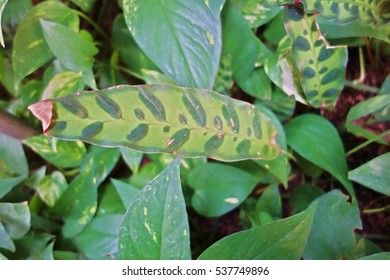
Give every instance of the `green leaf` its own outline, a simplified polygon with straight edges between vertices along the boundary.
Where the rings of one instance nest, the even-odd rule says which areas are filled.
[[[80,72],[65,71],[58,74],[54,76],[46,87],[44,91],[42,99],[55,98],[66,95],[72,92],[82,91],[85,87],[85,84],[83,80],[82,75]]]
[[[13,71],[11,62],[6,53],[6,51],[0,48],[0,81],[1,83],[11,95],[16,96],[14,97],[18,96],[18,92],[16,86],[14,82],[14,73]]]
[[[215,80],[214,84],[213,89],[214,90],[219,93],[225,95],[229,95],[229,91],[232,87],[234,82],[233,79],[233,74],[231,64],[231,59],[230,55],[226,54],[228,55],[223,55],[221,56],[218,70]]]
[[[127,205],[123,205],[121,197],[117,191],[115,186],[111,182],[107,184],[100,188],[98,205],[98,209],[96,213],[97,216],[101,215],[110,214],[124,214],[126,210]]]
[[[2,18],[2,14],[6,5],[7,4],[8,0],[0,0],[0,43],[5,49],[5,45],[2,31],[1,24]]]
[[[115,187],[122,201],[125,208],[129,205],[130,205],[134,198],[139,192],[139,189],[138,189],[131,185],[115,179],[111,179],[111,180]]]
[[[124,16],[129,29],[139,46],[164,73],[182,86],[205,88],[211,88],[217,71],[221,48],[221,27],[219,13],[224,1],[217,1],[218,5],[209,5],[210,1],[194,0],[190,3],[177,0],[172,0],[164,2],[157,2],[153,0],[123,0]],[[152,26],[159,28],[150,28]]]
[[[80,250],[88,259],[95,260],[108,260],[117,258],[118,254],[118,238],[119,228],[123,219],[123,215],[113,214],[106,214],[95,217],[91,222],[83,231],[83,232],[74,239],[76,245]]]
[[[203,156],[226,161],[232,161],[246,159],[258,159],[271,160],[279,154],[279,148],[275,142],[275,128],[269,118],[257,110],[253,105],[218,94],[210,90],[183,88],[165,84],[142,86],[118,86],[104,90],[70,95],[64,97],[42,101],[29,107],[38,118],[42,121],[45,134],[69,140],[79,139],[94,144],[110,147],[125,146],[147,153],[166,153],[186,157],[199,157]]]
[[[292,205],[292,213],[295,214],[300,212],[307,208],[310,203],[325,193],[324,192],[321,188],[311,185],[300,185],[292,191],[291,195],[289,198],[290,205]]]
[[[16,32],[14,39],[13,54],[13,58],[12,58],[16,82],[21,81],[24,77],[33,72],[53,58],[53,54],[46,42],[41,26],[40,19],[44,19],[50,21],[60,23],[68,27],[77,32],[79,25],[79,20],[77,14],[60,2],[56,1],[45,1],[36,6],[28,13],[20,24]]]
[[[360,257],[359,248],[355,237],[354,230],[362,228],[362,224],[360,218],[358,204],[351,204],[347,202],[348,197],[343,194],[338,190],[334,190],[325,194],[318,198],[317,207],[310,235],[308,239],[304,254],[304,259],[322,259],[326,260],[335,259],[355,259]]]
[[[231,64],[234,80],[239,82],[244,81],[251,75],[255,68],[256,60],[260,50],[256,37],[238,9],[234,5],[227,2],[224,7],[222,14],[222,43],[223,41],[222,55],[224,56],[228,55],[231,59]]]
[[[80,165],[84,156],[85,156],[86,150],[84,143],[78,141],[74,142],[70,142],[42,135],[26,138],[24,144],[28,145],[31,149],[42,157],[49,162],[59,167],[65,168],[76,167]]]
[[[41,234],[27,235],[22,238],[15,241],[16,249],[15,253],[12,257],[12,259],[29,260],[42,260],[50,256],[52,252],[50,252],[50,247],[53,242],[54,236],[46,233],[39,233]]]
[[[62,231],[65,237],[70,238],[75,236],[81,232],[91,220],[97,209],[97,190],[99,186],[112,170],[116,163],[119,157],[119,149],[109,149],[97,147],[93,147],[83,158],[82,164],[80,168],[80,174],[72,181],[67,189],[54,206],[53,211],[64,217],[65,221]]]
[[[305,93],[306,98],[311,105],[317,108],[321,106],[332,109],[344,85],[345,79],[345,72],[347,60],[347,51],[346,47],[330,47],[327,43],[320,35],[314,15],[309,15],[304,12],[302,6],[297,5],[295,6],[285,6],[285,29],[293,42],[292,49],[292,53],[294,61],[301,74],[301,84]]]
[[[16,1],[10,1],[7,3],[3,12],[2,19],[2,24],[11,26],[13,28],[17,27],[19,24],[28,13],[33,7],[32,1],[30,0],[20,0]]]
[[[268,76],[267,76],[263,67],[259,67],[261,68],[256,68],[252,73],[247,79],[240,82],[239,83],[240,88],[250,95],[261,100],[270,100],[272,95],[272,91],[271,82]]]
[[[192,199],[192,205],[196,211],[202,215],[209,217],[217,217],[226,213],[239,206],[247,197],[252,191],[258,182],[258,179],[250,174],[237,168],[218,163],[209,163],[198,166],[190,171],[187,180],[189,185],[194,191]]]
[[[284,122],[290,118],[293,114],[295,108],[296,102],[295,98],[293,96],[289,96],[284,93],[280,88],[275,88],[272,94],[271,100],[269,101],[266,100],[264,101],[255,100],[255,105],[260,104],[265,107],[272,111],[280,122]]]
[[[348,113],[345,126],[347,130],[357,136],[363,136],[368,139],[372,139],[377,138],[377,135],[364,128],[360,126],[355,124],[358,119],[362,117],[367,115],[376,113],[385,112],[385,108],[387,108],[390,104],[390,95],[384,94],[386,95],[381,95],[373,97],[363,102],[356,104]],[[379,139],[377,141],[382,144],[386,144],[385,140]]]
[[[123,158],[127,165],[133,173],[137,173],[139,168],[139,166],[143,157],[143,154],[137,151],[125,147],[120,149],[121,151],[122,158]]]
[[[261,166],[272,174],[282,183],[285,188],[288,186],[287,181],[289,173],[290,173],[291,167],[289,163],[287,155],[280,153],[276,158],[268,161],[264,160],[256,160],[255,162]],[[277,134],[276,135],[276,141],[279,145],[282,150],[287,151],[287,145],[286,136],[282,124],[278,120],[274,113],[261,105],[257,104],[256,107],[259,111],[263,113],[270,118],[272,122],[275,126]]]
[[[161,173],[151,182],[142,189],[129,206],[120,229],[119,238],[119,253],[120,259],[137,260],[144,259],[149,260],[153,259],[164,260],[185,260],[191,259],[189,228],[185,204],[181,188],[179,173],[180,159],[176,158],[172,164]]]
[[[39,195],[43,202],[45,202],[49,207],[53,207],[58,200],[66,190],[68,186],[68,184],[65,177],[62,173],[58,171],[54,171],[50,176],[46,176],[41,180],[37,189]]]
[[[98,50],[93,43],[87,40],[80,34],[68,27],[57,23],[44,20],[41,19],[41,23],[45,38],[51,50],[61,63],[70,70],[83,72],[84,81],[93,89],[97,89],[94,79],[89,76],[92,75],[93,58],[98,52]]]
[[[378,253],[371,255],[360,258],[360,260],[390,260],[390,252],[380,252],[382,253]]]
[[[30,228],[30,213],[29,208],[26,201],[21,203],[0,203],[0,246],[12,251],[16,250],[14,244],[11,239],[16,239],[20,238],[26,234]]]
[[[0,133],[0,199],[6,194],[14,187],[20,183],[27,178],[28,174],[28,165],[26,157],[22,146],[20,142],[12,138]]]
[[[256,205],[255,212],[260,222],[259,225],[265,224],[272,221],[280,219],[282,216],[282,209],[281,198],[278,184],[274,183],[267,187],[260,197]],[[262,219],[263,214],[268,214],[266,215],[270,217],[269,221]]]
[[[367,187],[368,188],[383,194],[390,196],[390,174],[388,169],[390,165],[390,152],[379,156],[369,161],[355,169],[349,172],[349,179]]]
[[[96,1],[97,0],[70,0],[78,6],[84,11],[86,12],[90,12],[92,9]]]
[[[152,62],[144,52],[137,44],[128,29],[125,21],[123,15],[119,15],[115,20],[113,26],[112,34],[113,44],[114,49],[120,54],[120,56],[133,75],[141,79],[145,79],[145,71],[153,71],[157,72],[160,71],[156,65]]]
[[[347,176],[348,170],[345,155],[344,147],[336,129],[331,123],[324,118],[320,116],[309,114],[304,114],[295,118],[286,125],[285,129],[288,145],[296,152],[304,158],[317,165],[330,173],[338,180],[342,183],[352,197],[355,197],[354,191],[352,185]]]
[[[280,7],[268,7],[264,5],[265,0],[231,0],[231,2],[240,8],[241,12],[246,20],[249,24],[251,28],[255,28],[265,24],[274,18],[283,9]]]
[[[307,239],[310,233],[316,208],[315,204],[303,212],[285,219],[280,220],[236,233],[228,236],[215,243],[200,255],[199,260],[209,260],[213,259],[224,260],[251,260],[255,259],[259,260],[272,259],[277,259],[282,260],[293,259],[297,260],[301,258],[306,244]]]

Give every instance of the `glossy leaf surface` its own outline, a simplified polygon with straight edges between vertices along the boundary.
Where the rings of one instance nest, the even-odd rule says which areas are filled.
[[[187,180],[189,185],[194,191],[192,198],[192,205],[199,214],[209,217],[218,217],[239,206],[247,197],[252,191],[258,182],[257,178],[249,173],[237,168],[218,163],[208,163],[195,167],[189,174]]]
[[[42,101],[29,107],[43,123],[43,129],[46,134],[64,139],[73,140],[79,139],[91,143],[108,147],[125,146],[147,153],[167,153],[187,157],[198,157],[203,156],[226,161],[231,161],[251,158],[269,160],[275,158],[279,152],[275,139],[276,134],[274,126],[268,117],[257,110],[253,105],[226,97],[209,90],[182,88],[164,84],[162,85],[134,86],[119,86],[99,91],[74,94],[59,98]]]
[[[0,203],[0,246],[7,249],[11,251],[15,251],[15,246],[12,239],[20,238],[26,234],[30,228],[30,212],[27,203],[23,202],[24,203]]]
[[[162,172],[151,182],[143,188],[130,204],[120,229],[119,238],[119,253],[120,259],[135,260],[186,260],[191,259],[191,255],[189,233],[189,228],[184,198],[182,193],[179,172],[180,159],[178,158],[173,161],[171,165]]]
[[[64,217],[65,223],[62,229],[64,236],[70,238],[75,236],[81,232],[91,220],[97,209],[97,190],[99,186],[111,171],[119,158],[119,149],[108,149],[97,147],[93,147],[84,157],[80,169],[81,171],[79,175],[74,178],[67,189],[56,203],[53,209],[54,211]]]
[[[164,73],[182,86],[202,88],[211,88],[218,68],[218,63],[221,50],[221,27],[219,14],[224,1],[211,1],[195,0],[190,2],[175,0],[161,2],[152,0],[123,0],[124,16],[129,29],[139,46]]]
[[[362,228],[362,223],[359,214],[359,209],[356,204],[351,204],[346,200],[349,198],[338,190],[334,190],[325,194],[318,198],[317,207],[310,235],[308,239],[304,254],[304,259],[323,259],[327,260],[334,259],[354,259],[359,258],[361,253],[353,230]]]
[[[333,125],[324,118],[316,115],[308,114],[304,114],[295,118],[285,126],[285,130],[287,138],[287,142],[290,147],[301,156],[317,165],[332,174],[336,179],[340,181],[352,196],[355,196],[352,185],[347,176],[348,170],[346,161],[344,148],[337,131]]]
[[[66,168],[76,167],[80,165],[85,154],[86,150],[84,143],[80,142],[81,141],[71,142],[65,141],[42,135],[26,138],[23,142],[27,145],[35,152],[49,162],[59,167]]]
[[[92,260],[105,260],[116,259],[118,256],[118,238],[119,228],[123,218],[123,215],[115,214],[103,214],[105,215],[100,215],[94,218],[89,225],[85,228],[83,232],[75,238],[75,242],[77,246],[84,255],[88,258]]]
[[[6,194],[14,187],[20,183],[27,178],[28,174],[28,165],[26,157],[22,146],[20,142],[12,138],[7,136],[0,133],[0,199]]]
[[[20,24],[17,30],[14,38],[13,57],[13,64],[16,82],[21,81],[26,76],[34,71],[46,63],[54,57],[45,39],[41,26],[40,19],[44,19],[50,21],[60,23],[68,27],[77,32],[79,25],[79,20],[75,12],[64,5],[60,2],[54,1],[45,1],[34,7],[23,20]]]
[[[390,175],[389,171],[390,161],[390,153],[386,153],[377,157],[349,172],[349,179],[367,187],[371,189],[386,195],[390,197]]]
[[[233,234],[226,237],[215,243],[199,256],[199,260],[251,260],[277,259],[281,260],[294,259],[299,259],[302,257],[306,242],[311,230],[313,220],[316,209],[315,205],[313,205],[303,212],[285,219],[280,220]]]
[[[300,5],[294,6],[285,6],[285,27],[288,34],[293,41],[292,50],[292,55],[301,75],[301,84],[305,93],[306,98],[311,105],[315,107],[323,106],[328,108],[332,108],[340,93],[345,81],[345,71],[347,60],[347,51],[346,47],[330,47],[327,43],[320,35],[314,15],[309,15],[305,13]]]

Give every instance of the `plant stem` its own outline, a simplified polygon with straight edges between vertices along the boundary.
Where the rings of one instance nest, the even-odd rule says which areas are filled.
[[[367,91],[368,92],[375,93],[375,94],[379,92],[379,89],[375,87],[364,85],[359,83],[355,81],[345,81],[345,86],[346,86],[359,90]]]
[[[366,209],[361,212],[364,214],[374,214],[383,212],[388,211],[390,210],[390,205],[388,205],[380,208]]]
[[[373,138],[368,140],[365,142],[352,149],[346,153],[346,155],[347,157],[351,155],[359,150],[372,143],[384,137],[389,134],[390,134],[390,130],[387,130],[385,131]]]
[[[21,141],[25,139],[40,134],[37,130],[33,128],[29,125],[25,123],[21,120],[14,116],[4,111],[0,110],[0,133],[1,133],[14,138]]]
[[[76,13],[90,24],[110,45],[111,43],[111,39],[101,27],[96,23],[88,16],[82,12],[80,11],[75,10]]]

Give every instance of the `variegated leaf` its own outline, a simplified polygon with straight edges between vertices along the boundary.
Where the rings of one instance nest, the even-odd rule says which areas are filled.
[[[278,155],[280,149],[275,141],[276,131],[274,126],[268,117],[256,109],[253,105],[224,96],[210,90],[184,88],[166,84],[140,86],[119,86],[99,91],[77,93],[54,99],[45,100],[28,107],[42,122],[44,132],[49,135],[64,139],[73,140],[77,139],[94,144],[111,147],[124,146],[147,153],[167,153],[187,157],[199,157],[203,156],[225,161],[231,161],[247,159],[260,159],[271,160]]]
[[[367,25],[375,27],[378,26],[382,26],[390,22],[389,11],[389,4],[388,0],[265,0],[266,4],[270,6],[277,6],[302,2],[306,12],[311,13],[318,12],[322,18],[336,22],[339,24],[343,24],[358,21],[363,25]]]
[[[302,5],[285,6],[285,28],[288,34],[293,41],[292,50],[293,58],[301,74],[301,83],[307,99],[310,104],[314,107],[332,107],[337,99],[344,85],[345,79],[345,72],[347,60],[347,51],[346,47],[330,47],[320,33],[315,19],[315,15],[309,15],[304,12]]]

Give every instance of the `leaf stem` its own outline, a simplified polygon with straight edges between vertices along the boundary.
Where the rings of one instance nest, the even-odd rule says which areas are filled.
[[[380,208],[366,209],[361,212],[364,214],[375,214],[388,211],[390,210],[390,205],[388,205]]]
[[[358,151],[368,145],[384,137],[389,134],[390,134],[390,129],[379,134],[375,137],[371,139],[368,140],[352,149],[346,153],[346,155],[347,157]]]
[[[110,45],[111,43],[111,39],[105,31],[95,22],[87,15],[80,11],[76,10],[75,11],[76,13],[90,24]]]
[[[379,92],[379,89],[375,87],[365,85],[361,84],[355,80],[353,81],[345,81],[345,86],[346,86],[359,90],[370,92],[375,94]]]
[[[39,132],[35,129],[26,123],[14,116],[4,111],[0,110],[0,133],[14,138],[21,141],[25,139],[39,134]]]

